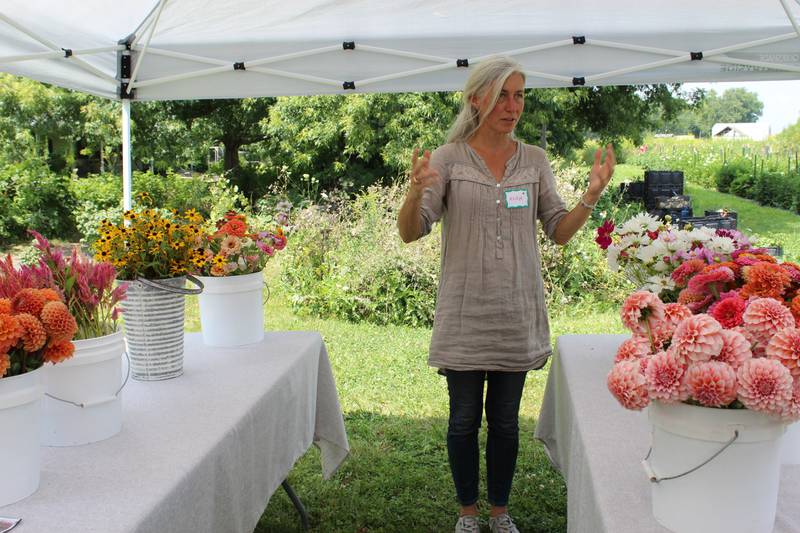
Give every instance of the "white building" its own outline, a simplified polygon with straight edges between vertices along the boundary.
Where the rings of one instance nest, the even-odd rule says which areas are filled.
[[[746,139],[759,141],[766,140],[771,134],[770,125],[761,123],[717,123],[712,126],[711,136],[714,138],[739,139]]]

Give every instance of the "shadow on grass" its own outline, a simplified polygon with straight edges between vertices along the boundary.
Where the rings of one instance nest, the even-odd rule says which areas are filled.
[[[412,418],[357,411],[344,415],[352,453],[332,479],[324,481],[321,476],[319,452],[313,447],[294,467],[288,479],[309,513],[312,532],[328,533],[407,532],[452,532],[458,508],[448,464],[445,440],[447,421],[443,418]],[[554,533],[566,531],[566,489],[560,474],[551,467],[542,445],[532,437],[536,420],[522,417],[518,465],[510,502],[510,510],[522,532]],[[272,497],[255,533],[285,533],[302,531],[299,518],[288,497],[281,488]],[[485,470],[482,458],[481,505],[484,527],[488,517],[488,505],[485,499]],[[485,422],[481,433],[482,449],[485,450]]]

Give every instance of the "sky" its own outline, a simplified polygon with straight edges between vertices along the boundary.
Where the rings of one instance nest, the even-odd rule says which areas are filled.
[[[762,116],[758,122],[768,124],[772,134],[777,134],[785,128],[797,122],[800,117],[800,80],[785,81],[733,82],[699,83],[684,83],[682,87],[688,90],[695,88],[713,89],[720,95],[727,89],[731,88],[742,87],[757,94],[764,105]]]

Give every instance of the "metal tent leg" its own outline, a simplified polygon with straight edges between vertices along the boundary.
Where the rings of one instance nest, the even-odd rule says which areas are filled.
[[[303,531],[309,531],[309,520],[307,512],[303,505],[303,504],[290,485],[287,480],[284,480],[281,485],[291,500],[298,513],[300,516]]]

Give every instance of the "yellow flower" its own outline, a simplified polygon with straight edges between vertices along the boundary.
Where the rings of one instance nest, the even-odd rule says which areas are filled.
[[[218,254],[212,259],[213,263],[215,266],[224,267],[224,266],[227,262],[227,258],[223,255],[222,254]]]
[[[184,217],[189,221],[195,224],[201,223],[203,221],[203,217],[194,209],[189,209],[184,213]]]
[[[147,234],[147,239],[153,241],[159,241],[163,239],[163,233],[159,231],[149,231]]]

